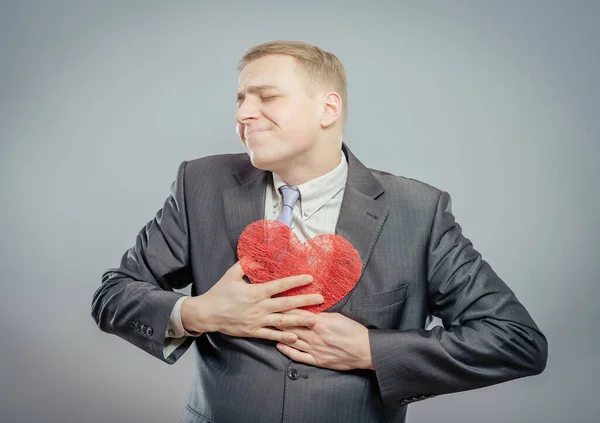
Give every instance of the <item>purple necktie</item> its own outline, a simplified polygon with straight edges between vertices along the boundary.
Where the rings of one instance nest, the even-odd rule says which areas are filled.
[[[283,204],[282,209],[280,214],[276,220],[280,221],[287,225],[287,226],[291,227],[293,213],[293,209],[296,202],[300,196],[300,192],[297,188],[284,185],[279,188],[279,190],[283,196]]]

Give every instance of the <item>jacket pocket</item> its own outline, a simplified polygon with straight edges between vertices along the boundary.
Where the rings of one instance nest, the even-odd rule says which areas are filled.
[[[406,293],[408,284],[405,284],[391,291],[370,295],[351,298],[346,311],[342,311],[343,314],[352,319],[371,329],[398,329],[400,326]]]
[[[408,284],[405,284],[393,290],[372,295],[359,297],[352,297],[350,303],[350,310],[372,309],[385,307],[404,301]]]

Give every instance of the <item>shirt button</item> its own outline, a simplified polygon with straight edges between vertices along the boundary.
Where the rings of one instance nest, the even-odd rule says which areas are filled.
[[[170,337],[174,337],[175,335],[175,331],[171,329],[168,330],[168,334]]]
[[[275,202],[273,205],[273,207],[274,209],[278,207],[278,202]]]
[[[287,375],[289,379],[293,380],[297,380],[299,378],[299,374],[297,370],[298,369],[291,369],[287,371]]]
[[[304,212],[304,216],[307,217],[309,216],[310,212],[311,211],[307,210]]]

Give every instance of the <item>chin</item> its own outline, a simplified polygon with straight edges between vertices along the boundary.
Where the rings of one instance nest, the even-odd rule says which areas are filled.
[[[259,169],[264,170],[271,170],[273,164],[273,160],[261,153],[255,150],[247,150],[250,159],[253,166]]]
[[[283,169],[287,168],[285,158],[280,156],[265,154],[261,154],[257,152],[254,152],[249,155],[252,165],[257,168],[263,170],[278,173]]]

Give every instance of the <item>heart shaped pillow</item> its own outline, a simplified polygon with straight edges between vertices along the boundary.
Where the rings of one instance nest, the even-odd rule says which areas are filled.
[[[302,307],[307,310],[316,313],[326,310],[346,296],[354,287],[360,277],[362,263],[359,254],[346,239],[339,235],[319,235],[304,242],[300,241],[287,225],[277,220],[259,220],[247,226],[240,236],[237,249],[242,268],[252,283],[262,283],[289,276],[308,274],[313,275],[313,282],[309,285],[291,289],[276,296],[288,296],[301,294],[318,293],[324,296],[323,304]]]

